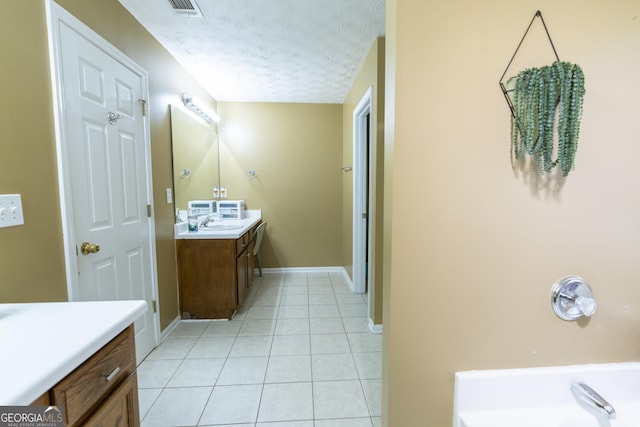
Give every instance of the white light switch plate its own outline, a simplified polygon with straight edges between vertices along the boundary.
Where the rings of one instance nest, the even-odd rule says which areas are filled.
[[[21,199],[21,194],[10,194],[8,195],[0,195],[0,228],[20,225],[24,224],[24,220]]]

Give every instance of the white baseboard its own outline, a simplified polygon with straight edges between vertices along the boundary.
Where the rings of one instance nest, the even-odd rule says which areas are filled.
[[[180,317],[178,316],[161,332],[160,337],[160,343],[157,344],[160,345],[171,333],[178,326],[181,321]]]
[[[302,273],[325,272],[329,273],[334,272],[343,272],[344,268],[340,266],[331,266],[327,267],[295,267],[273,268],[262,268],[263,273]],[[258,272],[258,269],[254,269],[254,271]]]
[[[368,321],[370,331],[375,334],[382,334],[383,332],[383,325],[381,324],[374,324],[372,319],[370,317]]]
[[[345,268],[343,267],[341,267],[343,276],[348,285],[351,290],[351,291],[355,293],[355,290],[353,282],[351,278],[348,274]]]

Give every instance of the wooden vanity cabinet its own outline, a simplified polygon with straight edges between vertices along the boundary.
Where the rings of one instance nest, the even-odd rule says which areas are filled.
[[[180,311],[183,319],[231,319],[239,305],[243,302],[247,291],[253,280],[253,250],[255,243],[254,232],[256,227],[253,227],[237,239],[177,239],[176,243],[179,289]]]
[[[108,343],[52,388],[48,394],[51,405],[64,406],[65,426],[104,426],[135,427],[140,425],[138,402],[134,336],[133,325],[130,326]]]

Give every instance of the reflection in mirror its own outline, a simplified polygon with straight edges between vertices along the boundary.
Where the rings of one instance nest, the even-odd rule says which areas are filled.
[[[219,163],[218,138],[214,129],[208,124],[180,106],[171,105],[171,131],[173,166],[173,175],[175,207],[181,210],[186,210],[188,200],[213,200],[213,187],[219,187]]]

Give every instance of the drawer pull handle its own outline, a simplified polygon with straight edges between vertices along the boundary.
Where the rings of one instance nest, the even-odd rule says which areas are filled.
[[[121,370],[120,367],[116,367],[106,378],[106,381],[109,382],[115,378]]]

